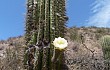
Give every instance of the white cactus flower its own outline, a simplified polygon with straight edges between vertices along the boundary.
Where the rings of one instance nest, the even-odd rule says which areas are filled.
[[[65,49],[68,45],[67,39],[66,41],[64,38],[58,37],[59,38],[55,38],[54,42],[53,40],[53,45],[54,45],[56,49],[61,49],[59,50]]]

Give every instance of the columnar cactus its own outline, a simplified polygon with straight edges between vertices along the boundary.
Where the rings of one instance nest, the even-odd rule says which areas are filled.
[[[53,52],[53,46],[51,44],[55,37],[64,37],[65,31],[65,24],[67,20],[66,14],[65,11],[66,11],[65,8],[65,0],[27,0],[27,7],[26,24],[26,31],[25,35],[26,45],[28,46],[26,50],[26,56],[24,57],[25,59],[25,64],[29,65],[27,67],[28,70],[52,70],[53,68],[52,64],[51,59]],[[57,68],[54,70],[58,70]]]
[[[106,63],[105,67],[106,65],[105,70],[109,70],[110,68],[110,35],[106,35],[104,36],[100,39],[100,40],[102,47],[105,60],[105,65]]]

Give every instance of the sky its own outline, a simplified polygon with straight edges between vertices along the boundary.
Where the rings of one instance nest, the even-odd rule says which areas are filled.
[[[68,23],[68,25],[69,27],[74,26],[80,27],[81,26],[89,26],[104,27],[110,27],[110,0],[67,0],[67,14],[69,18]]]
[[[26,10],[25,5],[25,0],[0,0],[0,40],[5,40],[9,38],[10,37],[15,37],[21,35],[25,34],[24,33],[24,30],[25,18],[24,14]]]
[[[91,11],[92,5],[91,7],[92,3],[96,0],[67,0],[67,5],[66,3],[67,7],[66,6],[67,10],[67,15],[69,18],[68,22],[67,23],[69,24],[67,24],[69,27],[74,26],[79,26],[77,27],[84,26],[85,26],[85,21],[86,23],[88,19],[91,15]]]
[[[67,25],[68,27],[77,26],[77,27],[84,26],[89,26],[106,27],[110,27],[110,0],[66,0],[66,6],[67,12],[66,10],[67,15],[69,18],[68,22],[67,20]],[[0,40],[5,40],[9,38],[10,37],[14,37],[22,35],[24,35],[25,31],[24,32],[25,28],[24,29],[25,25],[25,17],[24,13],[26,13],[26,0],[0,0]]]

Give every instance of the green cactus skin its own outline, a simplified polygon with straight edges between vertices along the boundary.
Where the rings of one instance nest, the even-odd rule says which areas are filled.
[[[26,28],[25,26],[26,30],[25,36],[26,44],[27,46],[31,45],[35,45],[40,43],[41,41],[41,44],[45,42],[47,42],[49,46],[49,48],[42,48],[46,45],[42,46],[37,46],[41,48],[40,49],[39,51],[37,50],[35,51],[33,56],[38,60],[36,61],[34,61],[33,65],[35,66],[31,67],[29,66],[28,65],[27,70],[53,70],[51,69],[56,70],[58,70],[57,68],[55,69],[53,67],[54,64],[51,62],[51,58],[53,53],[53,46],[51,44],[55,37],[64,37],[64,35],[66,32],[65,24],[67,20],[66,14],[65,10],[66,12],[65,5],[65,0],[27,0],[27,7],[26,24]],[[27,62],[29,58],[25,57],[24,56],[25,62],[25,63]],[[60,61],[59,64],[61,63]],[[58,67],[60,68],[62,67]],[[58,69],[60,70],[62,69]],[[27,61],[26,60],[27,58]]]
[[[100,40],[102,47],[104,56],[105,62],[105,67],[106,65],[105,70],[106,70],[110,69],[110,61],[109,63],[110,59],[110,35],[106,35],[104,36],[100,39]]]

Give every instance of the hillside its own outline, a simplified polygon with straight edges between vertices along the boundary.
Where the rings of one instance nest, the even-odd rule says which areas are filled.
[[[100,43],[100,38],[105,35],[110,35],[110,30],[109,28],[105,28],[89,27],[83,27],[79,28],[73,27],[71,28],[67,28],[67,32],[65,36],[65,37],[68,41],[69,44],[67,48],[64,53],[66,61],[65,59],[65,61],[67,66],[69,70],[103,70],[105,67],[104,63],[103,52],[102,47]],[[16,68],[20,70],[23,70],[23,57],[25,44],[24,37],[20,36],[18,37],[14,37],[7,39],[9,40],[4,41],[0,41],[0,69],[5,70],[16,70]]]
[[[102,47],[100,43],[100,39],[101,37],[106,35],[110,35],[110,29],[108,28],[104,28],[90,27],[86,28],[84,27],[80,28],[72,27],[74,28],[69,28],[67,33],[66,38],[67,38],[69,42],[68,48],[67,50],[69,51],[65,52],[65,54],[67,59],[65,59],[69,61],[67,62],[68,66],[70,69],[71,70],[103,70],[105,68],[104,63],[104,59]],[[108,69],[109,70],[110,68]]]
[[[20,36],[18,37],[12,37],[5,41],[1,40],[3,41],[0,41],[0,70],[14,70],[18,69],[22,70],[23,66],[23,62],[24,52],[24,46],[23,48],[24,44],[24,37]]]

